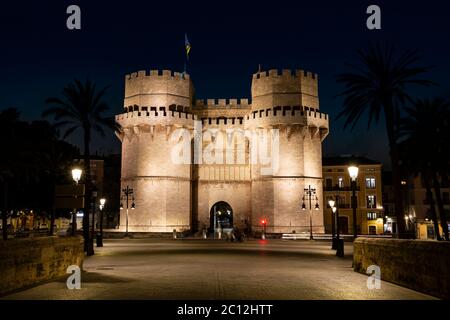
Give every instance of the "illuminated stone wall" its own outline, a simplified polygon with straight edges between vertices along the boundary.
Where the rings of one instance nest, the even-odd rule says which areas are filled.
[[[252,103],[247,99],[219,99],[193,100],[194,88],[189,75],[164,71],[142,71],[126,76],[124,112],[115,118],[122,126],[122,131],[117,134],[122,143],[122,187],[134,187],[136,209],[129,212],[129,232],[165,232],[198,229],[210,225],[210,214],[212,206],[221,200],[229,203],[233,210],[233,223],[242,228],[247,219],[255,231],[261,230],[260,219],[267,219],[267,232],[309,232],[309,215],[313,220],[313,232],[324,233],[322,198],[322,188],[321,145],[328,133],[328,116],[320,112],[317,85],[317,75],[305,71],[273,70],[254,74],[252,82]],[[203,131],[201,146],[222,161],[212,163],[202,158],[202,162],[196,165],[173,163],[173,153],[179,141],[172,137],[179,129],[185,129],[194,144],[195,127],[200,123]],[[301,211],[304,188],[311,185],[318,192],[312,204],[321,203],[318,211]],[[263,130],[271,142],[265,146],[252,137],[260,135]],[[125,228],[126,210],[121,210],[121,230]],[[238,149],[244,154],[244,162],[237,160]],[[271,163],[264,162],[261,152],[270,158]],[[227,138],[231,131],[233,138]]]

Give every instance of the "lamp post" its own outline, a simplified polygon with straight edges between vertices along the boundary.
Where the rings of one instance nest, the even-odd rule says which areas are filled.
[[[332,245],[332,249],[337,249],[338,244],[337,243],[336,230],[335,216],[337,212],[337,207],[333,207],[332,210],[332,220],[333,218],[332,224],[332,228],[333,238]]]
[[[97,235],[97,247],[103,247],[103,241],[102,243],[103,237],[103,211],[106,201],[106,199],[105,198],[101,198],[99,201],[100,203],[99,207],[100,211],[100,233],[101,234]]]
[[[309,185],[308,188],[304,188],[304,194],[305,194],[303,198],[302,209],[304,211],[306,210],[305,199],[309,199],[310,222],[310,240],[314,240],[313,236],[312,225],[312,198],[314,195],[316,202],[316,204],[314,210],[318,211],[319,209],[318,199],[316,195],[316,190],[315,188],[311,188],[311,185]]]
[[[354,241],[357,237],[357,219],[356,210],[357,206],[356,195],[356,180],[358,176],[359,168],[353,165],[348,167],[348,171],[351,179],[352,197],[353,220],[353,233]]]
[[[339,195],[336,195],[336,206],[334,207],[335,211],[335,215],[336,235],[336,256],[340,257],[344,257],[344,243],[343,239],[340,239],[339,219],[339,202],[340,200]]]
[[[90,234],[89,239],[89,243],[87,253],[88,256],[94,255],[94,248],[93,244],[95,232],[95,224],[96,204],[96,199],[98,194],[98,190],[94,185],[94,188],[91,193],[92,197],[92,222]]]
[[[122,189],[123,195],[121,198],[123,201],[125,198],[126,204],[126,230],[125,237],[128,237],[128,225],[129,207],[129,203],[130,197],[132,201],[131,208],[133,211],[135,208],[135,206],[133,192],[134,192],[132,188],[130,188],[127,184],[126,188],[124,188]],[[125,207],[123,207],[123,203],[120,204],[120,208],[121,210]]]
[[[76,184],[77,186],[81,178],[82,172],[82,170],[78,168],[74,168],[73,170],[72,168],[72,177]],[[72,217],[72,236],[75,236],[76,234],[76,227],[77,229],[76,218],[77,208],[74,208],[74,211]],[[74,193],[74,197],[75,199],[77,198],[76,189]]]
[[[336,249],[335,232],[335,224],[334,215],[336,211],[335,202],[332,198],[328,202],[329,205],[331,209],[331,218],[332,244],[332,249]]]

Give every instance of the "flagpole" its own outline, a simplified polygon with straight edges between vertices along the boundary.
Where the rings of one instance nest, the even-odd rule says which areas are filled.
[[[185,32],[185,43],[186,55],[184,67],[184,74],[187,74],[187,66],[189,61],[189,57],[190,45],[189,41],[187,37],[187,35]]]
[[[184,65],[184,73],[187,74],[187,65],[188,67],[189,57],[187,52],[186,55]]]

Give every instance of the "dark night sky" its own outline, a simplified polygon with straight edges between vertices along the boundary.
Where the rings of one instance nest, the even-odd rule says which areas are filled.
[[[112,85],[108,98],[112,114],[120,113],[122,107],[124,74],[143,69],[170,69],[182,72],[184,61],[184,33],[187,32],[192,46],[189,72],[193,79],[198,98],[231,98],[250,97],[251,76],[261,63],[263,69],[278,68],[303,68],[319,74],[321,110],[331,115],[331,133],[324,146],[324,153],[331,154],[359,153],[387,163],[387,144],[382,121],[368,132],[366,123],[362,123],[352,132],[342,130],[342,122],[334,120],[341,106],[340,101],[334,97],[340,90],[333,79],[337,73],[347,70],[345,64],[354,62],[356,49],[367,47],[369,43],[382,40],[395,43],[400,50],[415,48],[420,49],[424,64],[437,66],[428,76],[442,86],[436,88],[412,90],[422,96],[450,94],[449,76],[450,72],[450,37],[449,6],[446,1],[429,0],[416,3],[409,1],[296,1],[291,3],[280,1],[249,3],[251,2],[184,1],[180,3],[169,1],[156,5],[154,1],[139,1],[129,0],[125,2],[99,1],[63,1],[3,2],[0,11],[1,58],[0,63],[0,109],[13,106],[18,107],[26,120],[40,119],[46,97],[58,95],[63,87],[75,77],[82,79],[90,78],[102,86]],[[369,4],[379,4],[382,10],[382,31],[370,31],[365,27],[366,9]],[[82,31],[71,31],[66,28],[66,7],[71,4],[80,5],[82,12]],[[94,139],[95,148],[101,151],[119,150],[119,143],[112,134],[107,139]],[[80,141],[77,135],[70,142]]]

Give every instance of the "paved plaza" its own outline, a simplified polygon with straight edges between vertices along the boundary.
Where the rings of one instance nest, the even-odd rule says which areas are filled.
[[[223,241],[203,240],[192,240],[118,239],[104,240],[104,248],[97,248],[94,256],[86,258],[84,263],[80,290],[67,290],[65,278],[6,296],[2,299],[250,299],[285,299],[289,300],[306,299],[396,299],[434,299],[429,296],[383,281],[379,290],[368,290],[367,285],[367,276],[353,272],[352,267],[352,245],[345,242],[346,258],[337,258],[328,242],[268,240],[252,240],[242,243],[228,243]]]

